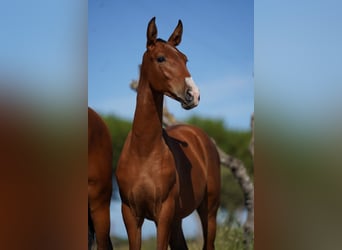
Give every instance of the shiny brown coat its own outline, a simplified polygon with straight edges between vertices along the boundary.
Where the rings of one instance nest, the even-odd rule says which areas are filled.
[[[148,25],[147,34],[147,50],[144,55],[142,64],[137,96],[137,101],[132,130],[127,138],[118,163],[116,174],[122,201],[122,212],[129,240],[129,245],[131,250],[141,249],[141,228],[145,218],[153,220],[157,227],[157,250],[166,250],[169,244],[172,249],[187,249],[181,225],[182,219],[196,209],[201,219],[204,239],[203,249],[214,249],[214,243],[216,231],[216,216],[219,205],[220,187],[220,163],[218,154],[215,146],[207,135],[201,129],[187,125],[178,125],[163,130],[162,123],[163,95],[167,95],[181,103],[184,109],[190,109],[198,105],[199,99],[199,93],[197,88],[194,84],[186,66],[187,57],[175,47],[180,43],[182,34],[182,25],[181,20],[167,42],[157,38],[157,30],[154,17]]]

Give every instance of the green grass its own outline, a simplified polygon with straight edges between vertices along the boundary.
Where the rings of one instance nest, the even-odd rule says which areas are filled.
[[[215,250],[253,250],[253,243],[246,247],[245,248],[244,241],[244,236],[242,228],[238,227],[219,226],[217,229],[217,233],[215,243]],[[200,238],[187,239],[187,243],[189,250],[202,250],[202,237],[198,237]],[[116,238],[112,238],[112,241],[116,250],[128,250],[128,241],[125,239]],[[143,240],[142,245],[142,250],[151,250],[156,249],[156,238],[151,238],[149,239]]]

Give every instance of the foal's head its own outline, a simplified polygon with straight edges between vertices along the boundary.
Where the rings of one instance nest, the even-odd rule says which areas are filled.
[[[155,22],[155,17],[151,19],[148,25],[147,34],[147,50],[144,55],[141,69],[143,74],[146,76],[151,88],[158,92],[163,93],[176,100],[179,101],[184,109],[190,109],[198,105],[200,98],[199,90],[195,84],[186,66],[187,61],[187,57],[175,47],[180,44],[181,40],[183,27],[182,26],[182,22],[179,20],[178,24],[168,41],[165,41],[161,39],[157,39],[157,28]]]

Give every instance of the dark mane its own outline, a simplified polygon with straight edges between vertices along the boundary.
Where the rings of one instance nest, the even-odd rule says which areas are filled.
[[[156,41],[158,42],[167,43],[166,41],[160,38],[159,37]]]

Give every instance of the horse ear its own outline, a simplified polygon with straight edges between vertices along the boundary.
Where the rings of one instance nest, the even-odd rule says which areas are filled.
[[[155,22],[155,17],[154,17],[149,21],[147,31],[147,47],[148,49],[151,45],[155,44],[157,37],[157,28]]]
[[[183,28],[183,26],[181,20],[180,21],[179,19],[178,24],[174,31],[168,40],[168,42],[174,46],[176,46],[180,44],[182,36]]]

